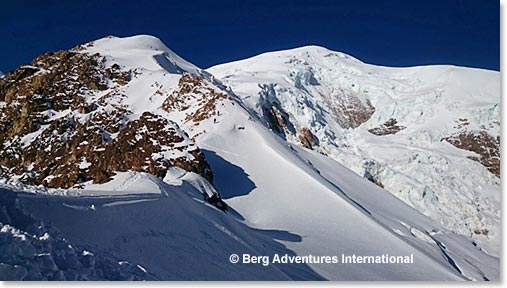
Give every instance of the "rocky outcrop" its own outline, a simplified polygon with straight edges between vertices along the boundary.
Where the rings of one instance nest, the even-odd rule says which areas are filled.
[[[40,126],[45,124],[51,116],[47,111],[62,111],[68,109],[77,109],[84,112],[93,109],[84,99],[90,95],[89,91],[102,91],[107,89],[109,81],[123,83],[129,79],[129,71],[120,72],[117,67],[105,68],[101,62],[102,58],[98,55],[83,54],[70,51],[61,51],[42,55],[33,60],[30,65],[24,65],[13,71],[0,80],[0,101],[5,102],[0,112],[0,138],[1,142],[16,135],[25,134],[36,131]]]
[[[464,131],[448,137],[443,138],[442,141],[446,141],[456,147],[462,149],[476,153],[479,156],[470,156],[467,158],[477,161],[487,168],[492,173],[498,177],[500,177],[500,137],[498,136],[495,138],[483,130],[479,131],[470,131],[464,130]]]
[[[268,126],[272,131],[285,138],[289,134],[295,134],[295,130],[294,126],[290,120],[288,115],[282,108],[277,105],[272,104],[264,106],[263,111],[265,118],[268,122]]]
[[[406,128],[406,127],[398,125],[396,124],[398,123],[396,119],[392,118],[388,120],[383,124],[379,127],[373,128],[368,130],[369,132],[378,136],[388,135],[393,134],[395,134],[402,130]]]
[[[207,85],[200,76],[195,76],[186,74],[181,77],[177,88],[172,94],[167,97],[162,106],[163,109],[168,112],[181,111],[185,111],[185,121],[190,121],[197,123],[217,115],[217,111],[216,106],[220,100],[229,98],[226,94],[215,89]]]
[[[319,144],[318,138],[306,127],[296,127],[290,120],[289,114],[287,113],[280,107],[274,103],[271,103],[269,106],[266,102],[263,112],[264,116],[268,123],[268,127],[274,132],[283,138],[287,138],[287,136],[296,137],[299,141],[302,146],[308,149],[312,149]]]
[[[15,166],[23,169],[13,170],[14,174],[24,173],[25,182],[36,184],[42,184],[49,187],[70,188],[88,181],[99,183],[108,182],[116,171],[131,171],[148,172],[163,179],[168,168],[174,166],[199,174],[212,181],[212,173],[203,155],[185,133],[178,129],[177,125],[160,116],[145,112],[140,118],[126,123],[120,129],[107,123],[91,121],[84,124],[68,118],[62,118],[51,123],[50,128],[43,131],[28,147],[19,150],[22,162]],[[110,133],[117,134],[113,140]],[[105,116],[99,113],[103,119],[110,119]],[[59,133],[53,134],[55,130],[60,129]],[[122,123],[120,115],[117,123]],[[25,164],[31,165],[28,169]]]
[[[48,186],[54,188],[79,188],[85,182],[102,183],[109,181],[116,171],[140,171],[163,177],[169,167],[176,166],[199,174],[212,182],[212,173],[204,155],[189,137],[174,122],[149,112],[134,116],[128,105],[122,104],[122,87],[131,80],[131,71],[123,71],[118,64],[106,65],[106,60],[98,54],[86,54],[78,48],[71,50],[44,54],[34,60],[28,65],[22,66],[0,79],[0,143],[3,147],[0,151],[0,176],[18,178],[25,183]],[[199,119],[214,109],[210,108],[192,116],[192,119]],[[193,93],[191,89],[186,86],[181,93]],[[191,85],[197,84],[201,81],[193,79]],[[216,98],[224,95],[211,94]],[[214,105],[206,102],[205,107]]]
[[[298,132],[298,138],[300,142],[304,147],[309,149],[313,149],[314,146],[318,146],[318,141],[317,137],[315,137],[309,129],[305,127],[302,127]]]

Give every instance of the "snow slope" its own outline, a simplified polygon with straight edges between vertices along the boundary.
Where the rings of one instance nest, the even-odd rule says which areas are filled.
[[[163,97],[157,97],[156,91],[165,92],[175,88],[182,73],[199,74],[200,69],[178,56],[157,38],[146,35],[132,36],[134,37],[118,38],[113,36],[101,39],[85,44],[86,47],[84,52],[91,54],[98,53],[107,59],[106,65],[117,63],[124,70],[132,69],[145,77],[139,77],[127,85],[123,92],[128,96],[125,100],[128,105],[132,108],[134,113],[141,113],[145,111],[155,110],[161,106],[164,99]]]
[[[408,206],[384,190],[380,189],[365,179],[356,175],[333,160],[317,153],[292,146],[275,136],[260,123],[249,120],[248,113],[229,114],[215,127],[197,141],[207,155],[208,160],[215,171],[217,188],[230,206],[237,210],[246,220],[247,224],[257,228],[270,229],[283,229],[302,236],[302,243],[287,242],[283,243],[300,255],[331,255],[343,253],[355,253],[359,255],[376,255],[380,253],[398,254],[415,253],[418,265],[400,267],[380,266],[354,266],[310,265],[321,275],[329,279],[346,279],[350,280],[365,279],[435,279],[443,271],[454,272],[450,262],[455,263],[461,274],[468,279],[496,278],[498,258],[487,255],[465,237],[454,234]],[[233,182],[230,175],[235,175]],[[477,268],[483,265],[488,268]]]
[[[485,255],[467,239],[448,232],[391,196],[393,208],[388,210],[359,202],[345,193],[352,192],[366,181],[349,172],[343,176],[349,180],[342,189],[329,182],[321,187],[312,183],[311,176],[294,184],[290,204],[285,197],[261,195],[240,197],[236,201],[227,201],[239,211],[225,214],[202,200],[202,187],[198,182],[206,180],[195,174],[184,174],[179,183],[170,185],[147,175],[133,175],[122,179],[134,182],[149,183],[142,192],[102,196],[46,196],[35,194],[18,193],[19,203],[34,216],[62,231],[69,242],[99,254],[106,254],[122,263],[133,263],[142,267],[152,280],[351,280],[423,280],[496,279],[497,259]],[[408,265],[329,265],[280,264],[267,266],[228,263],[228,257],[231,253],[258,255],[338,255],[342,253],[361,255],[405,255],[414,254],[415,263]],[[314,171],[303,164],[307,157],[320,168],[324,165],[338,166],[336,162],[310,152],[299,149],[293,153],[301,167],[284,166],[293,172],[293,168]],[[372,185],[360,192],[385,193],[379,197],[384,203],[390,195]],[[307,188],[311,188],[316,197],[304,197]],[[271,188],[264,183],[258,188]],[[230,189],[243,189],[234,185]],[[278,227],[285,227],[292,230],[282,230]],[[158,186],[158,190],[150,190],[154,186]]]
[[[361,176],[369,176],[406,203],[455,232],[472,237],[492,255],[500,255],[500,179],[478,162],[467,158],[478,154],[452,146],[443,138],[471,131],[482,131],[496,139],[500,134],[500,76],[499,72],[451,66],[433,66],[402,68],[392,68],[369,65],[345,54],[316,46],[309,46],[289,50],[266,53],[247,59],[215,66],[207,70],[221,80],[237,94],[250,111],[259,117],[269,126],[266,115],[266,108],[275,107],[288,115],[284,121],[294,126],[293,130],[308,128],[317,140],[316,150],[340,162]],[[382,126],[391,119],[395,119],[401,130],[394,134],[376,135],[367,131]],[[286,130],[283,137],[292,143],[301,144],[297,134]]]
[[[118,258],[122,261],[136,261],[136,265],[141,265],[154,280],[259,280],[322,279],[306,265],[291,265],[280,267],[267,267],[229,264],[229,254],[241,252],[254,254],[293,253],[282,245],[274,241],[273,237],[295,238],[295,236],[283,231],[263,231],[251,228],[239,222],[234,217],[219,210],[203,201],[201,191],[192,186],[192,181],[199,181],[198,175],[186,175],[186,180],[179,186],[171,186],[155,179],[144,176],[138,178],[147,183],[151,180],[151,185],[156,185],[165,195],[155,193],[146,186],[143,194],[138,194],[96,197],[57,197],[22,194],[18,196],[22,205],[33,214],[63,231],[68,240],[83,247],[95,248],[98,253],[106,253]]]
[[[156,38],[149,36],[136,36],[125,38],[106,38],[83,45],[83,53],[98,53],[106,57],[107,65],[118,64],[122,68],[135,70],[135,75],[122,92],[122,101],[138,115],[148,111],[176,122],[205,154],[214,175],[213,185],[199,175],[179,169],[170,169],[163,179],[137,172],[118,173],[111,182],[99,185],[90,183],[80,190],[55,190],[21,185],[14,179],[4,180],[0,186],[17,191],[19,201],[33,216],[56,227],[69,241],[98,253],[106,253],[115,259],[139,265],[153,278],[163,280],[484,280],[499,280],[499,258],[487,254],[469,237],[457,235],[333,160],[314,151],[303,149],[283,140],[267,128],[261,118],[247,108],[247,104],[210,75],[178,57]],[[414,264],[279,264],[273,265],[229,263],[231,253],[272,256],[276,254],[329,256],[347,254],[374,256],[386,253],[401,256],[414,255]],[[216,189],[231,208],[226,214],[203,200],[205,195],[212,195]]]
[[[154,280],[142,266],[117,259],[106,253],[98,253],[94,250],[90,251],[81,246],[69,241],[61,232],[50,224],[32,216],[18,199],[20,194],[4,189],[0,189],[0,245],[2,253],[0,255],[0,279],[13,281],[28,280],[116,280]]]

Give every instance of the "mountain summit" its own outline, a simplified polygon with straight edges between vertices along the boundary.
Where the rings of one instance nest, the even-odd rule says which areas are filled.
[[[380,67],[364,63],[342,53],[315,46],[309,46],[289,50],[266,53],[248,59],[216,66],[208,70],[238,95],[249,110],[265,121],[266,126],[290,143],[299,144],[328,156],[395,195],[406,203],[455,232],[472,237],[491,253],[499,256],[500,240],[500,108],[500,72],[451,66],[430,66],[403,68]]]

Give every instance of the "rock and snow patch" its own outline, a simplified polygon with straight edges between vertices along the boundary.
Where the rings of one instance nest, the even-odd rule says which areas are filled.
[[[0,80],[1,94],[0,116],[5,120],[0,120],[0,127],[4,132],[0,137],[0,144],[6,148],[0,151],[1,177],[16,178],[25,183],[57,188],[78,188],[90,181],[96,184],[108,182],[116,171],[132,171],[147,172],[163,179],[168,168],[174,166],[197,173],[211,181],[212,174],[199,148],[176,123],[168,119],[166,114],[158,111],[167,94],[174,89],[183,74],[198,73],[198,69],[173,53],[156,38],[147,36],[141,36],[128,39],[108,38],[82,45],[70,50],[44,54],[33,60],[30,66],[22,66]],[[154,53],[159,50],[164,52],[180,69],[176,71],[168,71],[166,66],[150,62]]]

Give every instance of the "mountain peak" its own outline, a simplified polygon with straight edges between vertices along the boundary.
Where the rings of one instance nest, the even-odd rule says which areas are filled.
[[[283,50],[275,51],[276,52],[292,52],[292,53],[296,52],[306,53],[304,52],[313,53],[323,54],[330,53],[342,53],[340,52],[334,51],[330,49],[323,46],[315,45],[312,44],[310,45],[301,46],[297,47]]]
[[[450,66],[434,66],[403,68],[391,68],[365,64],[345,54],[316,46],[305,46],[289,50],[267,53],[244,60],[215,66],[207,70],[232,90],[251,111],[255,111],[270,129],[289,142],[316,150],[334,159],[423,212],[455,232],[472,236],[482,242],[488,251],[498,251],[498,215],[488,214],[473,208],[468,199],[472,194],[476,202],[487,211],[498,211],[494,203],[499,191],[500,128],[498,104],[500,99],[499,76],[497,72]],[[441,176],[441,170],[452,171],[452,175]],[[467,183],[482,183],[480,190]]]
[[[363,62],[349,55],[342,52],[331,50],[325,47],[316,45],[307,45],[305,46],[297,47],[295,48],[264,53],[254,57],[250,58],[251,59],[267,57],[287,57],[304,59],[308,62],[320,62],[324,59],[333,59],[341,61],[345,60],[346,61],[358,63],[363,63]]]
[[[136,49],[143,50],[165,51],[163,52],[171,51],[160,39],[154,36],[150,35],[137,35],[126,37],[107,36],[88,43],[88,44],[92,43],[94,47],[112,50],[132,50]]]

